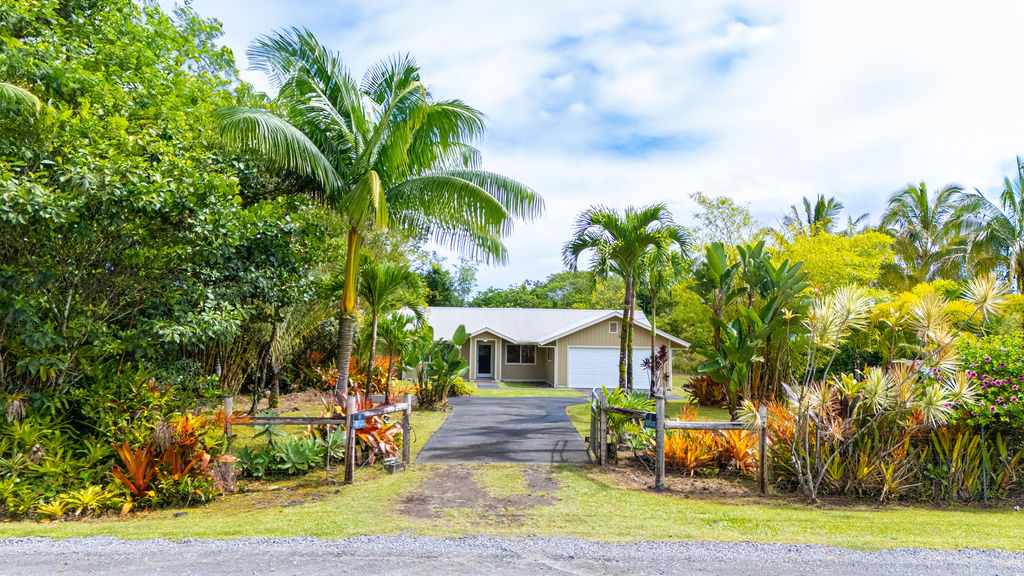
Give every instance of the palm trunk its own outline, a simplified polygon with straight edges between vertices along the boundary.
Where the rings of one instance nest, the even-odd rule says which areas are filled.
[[[338,377],[335,386],[335,395],[339,396],[348,393],[349,381],[349,364],[352,352],[355,323],[355,313],[359,263],[360,241],[357,228],[353,226],[349,231],[343,293],[339,314],[339,326],[337,360]]]
[[[629,317],[627,343],[627,366],[626,364],[627,389],[631,392],[634,388],[633,369],[634,339],[633,325],[635,317],[635,294],[632,293],[632,277],[630,280]]]
[[[631,278],[627,276],[625,280],[625,291],[623,305],[622,320],[620,330],[620,346],[619,369],[619,378],[618,387],[626,389],[626,360],[627,340],[628,336],[627,331],[627,327],[629,320],[629,306],[631,287],[632,283]]]
[[[373,373],[377,338],[378,320],[378,316],[376,312],[372,312],[369,357],[367,367],[366,394],[366,398],[370,398],[372,393]]]
[[[1018,250],[1014,255],[1013,259],[1016,291],[1017,290],[1017,295],[1024,294],[1024,250]]]
[[[388,365],[386,377],[385,382],[385,403],[390,403],[391,395],[391,386],[390,386],[392,374],[394,355],[390,353],[388,355]]]
[[[651,321],[651,342],[650,346],[651,386],[651,395],[653,398],[657,385],[658,372],[656,362],[656,298],[652,297],[651,300],[651,310],[652,314]]]

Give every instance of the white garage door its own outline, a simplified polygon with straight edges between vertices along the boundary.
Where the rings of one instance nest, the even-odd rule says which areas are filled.
[[[619,347],[577,347],[569,346],[568,351],[568,386],[576,388],[599,388],[603,386],[614,389],[618,384]],[[633,380],[635,389],[641,389],[649,387],[649,373],[641,367],[644,358],[650,355],[650,348],[635,348],[633,355]]]

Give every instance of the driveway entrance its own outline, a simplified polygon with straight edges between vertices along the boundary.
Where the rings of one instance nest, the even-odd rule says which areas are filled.
[[[590,461],[582,438],[566,414],[566,407],[588,401],[586,397],[517,397],[511,398],[465,397],[449,399],[454,410],[442,426],[430,439],[416,458],[416,462],[509,462],[532,463],[586,463]]]

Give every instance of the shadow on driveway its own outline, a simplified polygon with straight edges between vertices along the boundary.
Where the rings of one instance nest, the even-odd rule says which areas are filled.
[[[588,401],[586,397],[518,397],[512,398],[467,397],[449,399],[454,411],[442,426],[430,439],[416,458],[417,462],[437,463],[470,462],[569,463],[590,463],[589,457],[582,438],[566,414],[566,407]]]

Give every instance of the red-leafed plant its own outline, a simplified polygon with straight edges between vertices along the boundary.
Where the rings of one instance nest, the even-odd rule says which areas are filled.
[[[128,489],[134,499],[138,499],[155,496],[150,486],[158,473],[158,464],[155,458],[152,446],[148,444],[138,449],[133,449],[125,442],[118,445],[114,443],[114,447],[120,458],[123,465],[115,465],[112,474],[118,480]]]

